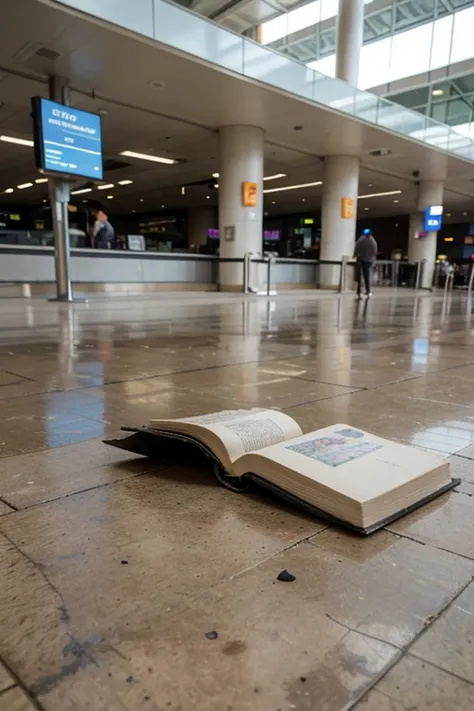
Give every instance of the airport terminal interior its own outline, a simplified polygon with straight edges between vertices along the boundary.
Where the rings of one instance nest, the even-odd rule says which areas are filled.
[[[0,711],[472,711],[474,704],[474,52],[472,42],[474,2],[459,0],[17,0],[0,6]],[[255,409],[248,417],[292,418],[304,435],[335,426],[339,439],[323,434],[301,477],[321,485],[316,504],[302,488],[272,484],[270,468],[237,476],[238,457],[229,449],[224,457],[203,440],[159,435],[165,426],[149,422]],[[432,462],[425,475],[445,483],[403,499],[402,487],[419,460]],[[283,440],[266,440],[252,419],[240,455]],[[330,496],[360,489],[346,498],[364,525],[342,515]],[[368,526],[371,487],[378,490],[382,514]],[[387,452],[400,452],[393,466]]]

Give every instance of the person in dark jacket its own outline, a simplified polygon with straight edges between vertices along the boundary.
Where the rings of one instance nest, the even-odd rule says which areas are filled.
[[[366,295],[368,299],[372,296],[371,287],[371,269],[376,259],[378,248],[377,242],[374,238],[370,229],[364,229],[363,233],[355,243],[354,254],[357,264],[357,294],[359,299],[363,298],[361,292],[362,284],[362,277],[363,277],[366,289]]]
[[[96,219],[93,227],[91,231],[91,237],[93,241],[93,247],[100,249],[111,249],[115,247],[115,231],[108,219],[108,217],[103,210],[99,209],[95,214]]]

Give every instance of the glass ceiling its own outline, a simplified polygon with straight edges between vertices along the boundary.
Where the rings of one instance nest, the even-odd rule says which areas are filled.
[[[336,51],[336,17],[338,0],[318,0],[307,3],[264,24],[261,29],[262,43],[287,54],[305,63],[320,59]],[[366,4],[364,26],[364,43],[376,41],[405,30],[442,17],[474,4],[474,0],[365,0]]]

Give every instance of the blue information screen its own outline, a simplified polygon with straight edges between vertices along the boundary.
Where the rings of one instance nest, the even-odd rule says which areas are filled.
[[[36,110],[36,120],[37,124],[36,139],[39,143],[39,167],[45,171],[85,177],[101,181],[103,177],[102,152],[101,121],[100,116],[86,112],[45,99],[39,99]]]
[[[443,207],[439,205],[427,207],[425,211],[424,226],[424,230],[427,232],[434,231],[438,231],[442,228],[442,223]]]

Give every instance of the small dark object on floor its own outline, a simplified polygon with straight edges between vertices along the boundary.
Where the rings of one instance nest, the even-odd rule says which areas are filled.
[[[305,683],[307,679],[305,678],[307,677],[301,676],[300,679],[301,682],[304,683]]]
[[[123,565],[127,565],[128,564],[128,560],[121,560],[121,564]]]
[[[133,681],[133,676],[131,675],[127,678],[126,682],[127,680],[127,683],[132,683]]]
[[[218,638],[218,633],[215,631],[211,631],[207,633],[205,635],[207,639],[213,640]]]
[[[282,571],[281,571],[277,577],[278,582],[279,581],[286,582],[292,582],[297,578],[287,570],[286,569]]]

